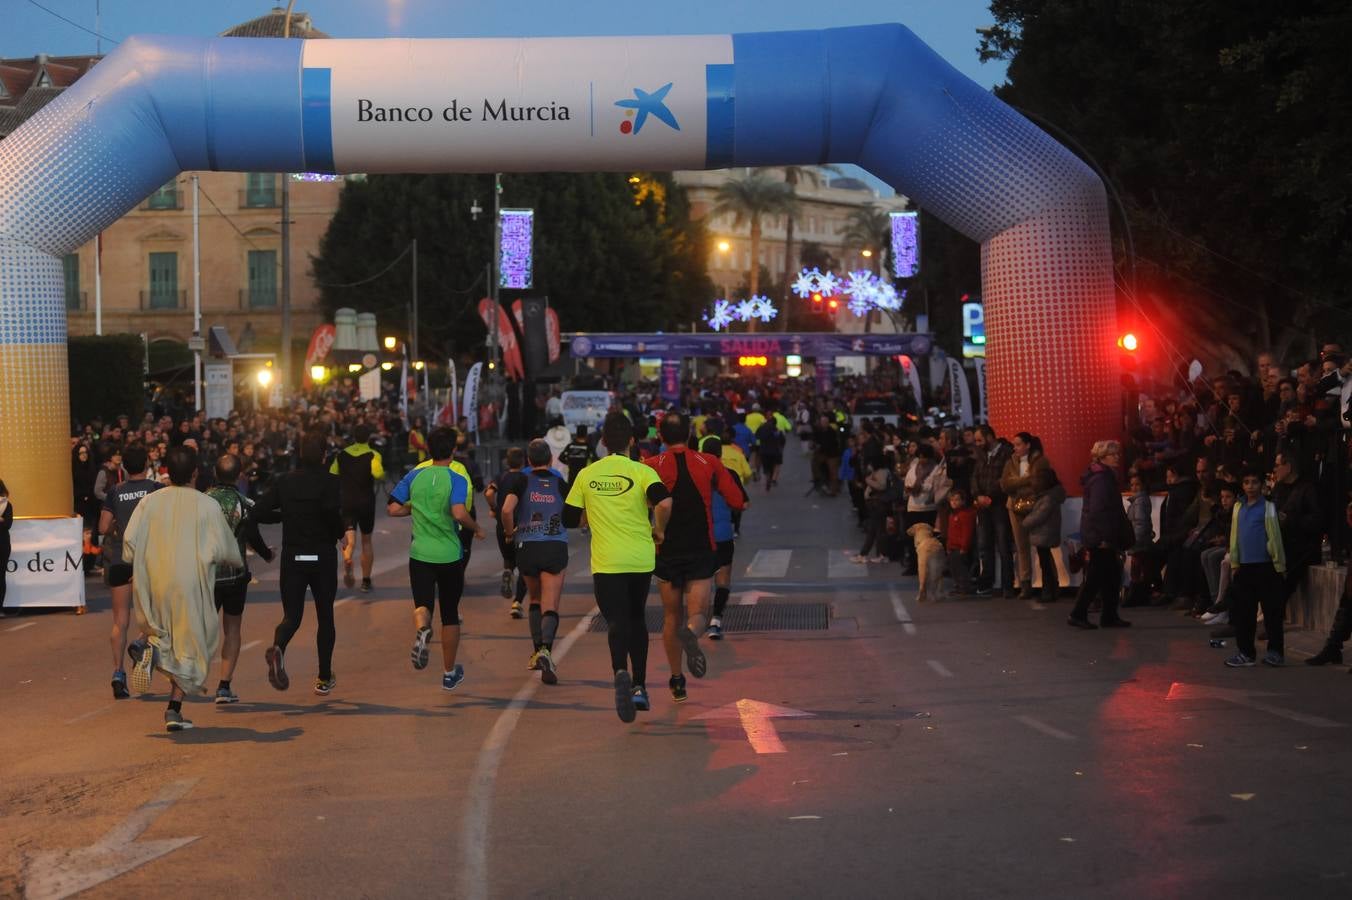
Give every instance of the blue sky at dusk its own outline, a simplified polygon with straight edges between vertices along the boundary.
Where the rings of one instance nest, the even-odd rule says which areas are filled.
[[[454,37],[725,33],[822,28],[891,22],[904,23],[961,71],[987,88],[1004,80],[1004,65],[977,62],[975,29],[990,24],[989,0],[753,0],[682,0],[678,2],[613,2],[609,0],[494,0],[299,0],[295,10],[309,12],[316,27],[335,37]],[[102,32],[113,41],[136,33],[211,35],[269,11],[271,2],[179,0],[101,0]],[[95,37],[24,0],[0,0],[0,57],[94,53]],[[36,0],[42,6],[92,31],[95,27],[96,0]]]

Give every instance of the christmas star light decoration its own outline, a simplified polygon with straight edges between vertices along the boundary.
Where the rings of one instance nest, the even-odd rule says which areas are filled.
[[[720,331],[730,326],[734,320],[734,315],[731,304],[726,300],[719,299],[714,302],[712,314],[705,317],[711,328],[716,331]]]
[[[751,298],[755,308],[752,314],[753,318],[758,318],[765,323],[769,323],[777,314],[777,310],[772,302],[768,297],[761,296]]]

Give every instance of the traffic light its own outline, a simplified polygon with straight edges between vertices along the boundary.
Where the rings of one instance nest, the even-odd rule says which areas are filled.
[[[820,291],[813,291],[810,296],[813,309],[814,312],[821,312],[824,297]]]
[[[1122,350],[1129,353],[1135,353],[1138,349],[1139,343],[1136,335],[1132,332],[1128,331],[1120,336],[1117,340],[1117,346]]]
[[[829,315],[834,318],[835,317],[839,307],[839,301],[833,297],[827,303],[827,310]]]

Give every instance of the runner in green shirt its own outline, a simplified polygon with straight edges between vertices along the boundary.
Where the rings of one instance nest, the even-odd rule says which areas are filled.
[[[481,541],[485,533],[469,514],[466,504],[470,490],[469,481],[449,466],[455,444],[454,431],[439,427],[428,436],[428,446],[434,464],[410,471],[391,493],[387,513],[395,517],[411,516],[413,520],[409,560],[410,581],[415,605],[415,641],[410,656],[415,669],[424,669],[429,661],[428,644],[432,635],[431,618],[436,598],[440,595],[444,671],[441,685],[445,691],[454,690],[464,680],[464,667],[456,662],[460,633],[458,606],[463,592],[466,555],[462,546],[460,524]]]
[[[655,560],[656,546],[662,542],[673,502],[656,471],[627,457],[633,438],[633,425],[623,413],[611,412],[603,424],[602,439],[610,455],[575,473],[564,510],[564,525],[570,528],[580,527],[585,519],[591,530],[591,564],[596,602],[608,624],[608,641],[614,673],[616,712],[623,722],[633,722],[637,711],[651,708],[646,686],[648,640],[645,611]]]

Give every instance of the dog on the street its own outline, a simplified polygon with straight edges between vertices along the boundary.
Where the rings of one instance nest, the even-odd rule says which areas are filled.
[[[945,560],[945,552],[942,544],[934,535],[932,527],[924,523],[917,523],[909,528],[906,533],[913,539],[918,563],[919,590],[917,601],[922,604],[932,600],[938,602],[942,597],[942,582]]]

